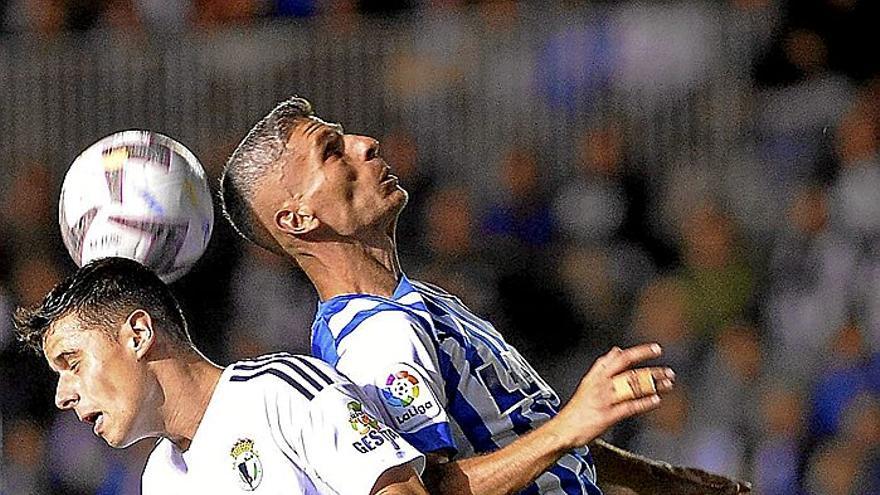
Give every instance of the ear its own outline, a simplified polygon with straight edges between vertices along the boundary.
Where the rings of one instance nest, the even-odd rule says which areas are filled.
[[[316,217],[311,209],[304,205],[299,205],[295,210],[287,207],[277,210],[274,217],[275,227],[286,234],[296,236],[301,236],[313,231],[320,226],[320,220]]]
[[[128,316],[124,324],[125,336],[125,341],[123,342],[129,350],[133,352],[138,360],[142,359],[151,348],[155,341],[156,337],[151,317],[147,312],[141,309],[137,309]]]

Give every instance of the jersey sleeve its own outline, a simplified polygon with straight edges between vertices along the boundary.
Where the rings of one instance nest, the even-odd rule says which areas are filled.
[[[363,397],[358,388],[352,384],[337,383],[322,390],[309,403],[303,412],[301,403],[292,403],[287,406],[300,408],[298,414],[292,411],[284,416],[300,418],[296,423],[283,421],[279,424],[286,446],[296,452],[306,468],[324,484],[340,495],[367,495],[384,471],[410,463],[419,475],[424,467],[424,456],[397,433],[379,421],[375,410]]]
[[[427,330],[419,319],[401,310],[387,310],[376,313],[348,330],[336,343],[338,356],[337,369],[351,379],[380,409],[381,417],[421,452],[440,452],[453,457],[456,449],[446,409],[447,400],[446,387],[435,350]]]

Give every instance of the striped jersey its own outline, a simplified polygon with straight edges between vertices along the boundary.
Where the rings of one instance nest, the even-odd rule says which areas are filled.
[[[497,450],[539,426],[557,414],[559,397],[512,346],[508,345],[490,323],[477,317],[455,297],[434,286],[409,280],[403,276],[391,298],[362,294],[341,295],[320,303],[312,331],[312,353],[357,383],[377,406],[383,420],[423,453],[438,452],[465,457]],[[568,453],[520,493],[528,494],[599,494],[595,469],[587,448],[583,447]]]
[[[143,495],[238,494],[252,491],[263,494],[368,494],[381,474],[390,468],[410,462],[420,472],[424,461],[423,456],[396,433],[377,420],[377,414],[364,398],[361,390],[324,363],[310,357],[279,353],[234,363],[224,370],[188,449],[184,452],[167,439],[160,439],[150,455],[142,477]]]

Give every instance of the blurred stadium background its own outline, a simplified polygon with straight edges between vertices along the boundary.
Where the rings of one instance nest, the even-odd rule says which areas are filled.
[[[663,344],[680,383],[661,410],[609,432],[609,440],[649,456],[753,480],[759,494],[880,494],[880,77],[876,31],[879,3],[873,0],[726,0],[691,2],[630,2],[421,0],[8,0],[0,2],[0,354],[0,492],[5,495],[134,493],[149,442],[123,452],[110,451],[70,414],[56,414],[52,403],[54,375],[13,341],[7,315],[17,304],[33,304],[72,267],[57,232],[57,197],[65,168],[81,150],[104,135],[126,128],[149,128],[182,140],[198,155],[215,182],[225,157],[253,123],[277,102],[295,92],[311,99],[322,116],[345,123],[347,131],[374,135],[413,198],[399,225],[403,262],[409,275],[445,286],[495,323],[566,397],[594,358],[612,345],[655,340]],[[317,302],[304,277],[288,263],[244,245],[218,220],[209,253],[175,288],[190,315],[196,344],[218,363],[279,348],[307,352],[307,333]]]

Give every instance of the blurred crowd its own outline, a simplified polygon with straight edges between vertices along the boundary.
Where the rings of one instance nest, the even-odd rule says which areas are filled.
[[[6,0],[0,4],[1,28],[3,32],[29,34],[49,38],[60,36],[67,32],[86,31],[94,29],[119,29],[130,35],[133,31],[156,34],[194,29],[210,30],[244,26],[262,22],[279,20],[304,21],[316,20],[344,29],[351,20],[363,16],[373,16],[385,18],[415,14],[428,9],[453,9],[463,6],[482,4],[509,4],[514,2],[490,0]]]
[[[762,495],[847,495],[880,493],[880,67],[869,31],[878,21],[876,2],[851,0],[731,0],[745,20],[765,16],[772,20],[749,53],[748,91],[714,106],[745,124],[747,133],[732,141],[722,163],[656,160],[638,146],[624,108],[586,119],[564,142],[528,140],[500,143],[492,162],[450,165],[425,152],[425,142],[449,137],[426,125],[392,125],[379,134],[383,154],[412,196],[398,226],[402,263],[408,276],[445,287],[495,324],[566,398],[593,360],[611,346],[656,340],[666,349],[662,361],[676,369],[678,386],[658,411],[618,426],[606,436],[613,442],[648,456],[751,480]],[[0,494],[136,493],[140,466],[151,447],[147,441],[128,451],[110,451],[70,414],[55,414],[52,403],[54,377],[37,357],[25,353],[12,341],[9,318],[2,317],[0,331]],[[209,251],[193,272],[174,285],[192,319],[195,343],[219,363],[278,349],[308,352],[308,333],[317,299],[306,278],[292,264],[244,243],[219,219]],[[514,2],[319,0],[107,0],[103,1],[13,0],[2,4],[3,31],[47,35],[108,25],[218,28],[287,16],[306,22],[340,22],[344,15],[415,15],[430,7],[478,3],[506,9]],[[55,282],[73,269],[56,229],[57,190],[63,169],[43,162],[23,163],[11,178],[0,206],[0,314],[38,302]],[[589,82],[549,85],[548,97],[558,110],[604,82],[600,63]],[[671,78],[699,70],[700,58],[678,55],[684,65],[669,68]],[[548,146],[567,146],[568,162],[547,163]],[[400,72],[403,80],[435,90],[440,81]],[[203,158],[215,176],[223,156]],[[494,61],[504,66],[505,52]]]

